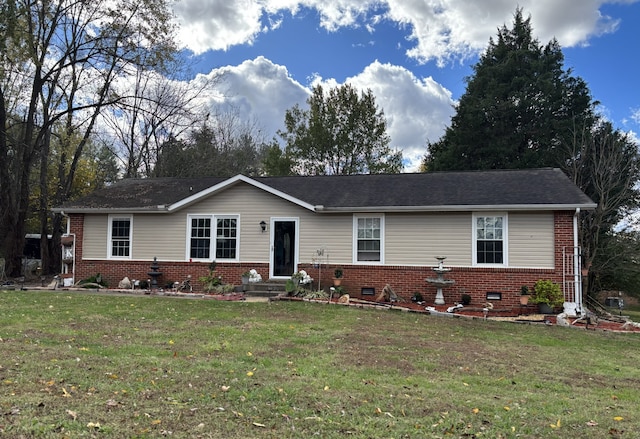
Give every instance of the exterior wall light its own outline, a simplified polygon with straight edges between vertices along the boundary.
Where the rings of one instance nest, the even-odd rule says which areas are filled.
[[[264,220],[259,223],[262,233],[263,231],[263,234],[266,230],[267,228],[267,224]]]

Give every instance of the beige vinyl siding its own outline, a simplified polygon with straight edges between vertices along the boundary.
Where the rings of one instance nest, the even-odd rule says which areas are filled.
[[[434,265],[436,256],[447,256],[447,265],[462,266],[471,266],[471,213],[437,213],[419,214],[385,214],[385,265]]]
[[[149,214],[134,215],[133,221],[132,238],[132,259],[137,260],[148,260],[156,257],[164,261],[184,261],[186,256],[186,221],[184,215]]]
[[[554,217],[552,212],[532,213],[509,213],[508,220],[508,237],[509,267],[515,267],[538,268],[554,268]]]
[[[270,230],[264,233],[261,232],[259,224],[263,220],[270,226],[270,218],[299,218],[299,250],[298,261],[303,262],[310,262],[317,249],[324,248],[329,255],[329,261],[339,263],[351,263],[352,215],[319,215],[295,204],[243,183],[235,186],[188,209],[192,213],[240,214],[240,260],[248,262],[268,262],[270,254]]]
[[[300,231],[300,262],[311,262],[318,249],[324,249],[326,259],[329,263],[336,264],[348,264],[352,263],[353,224],[353,214],[342,214],[312,215],[306,214],[301,216]]]
[[[299,262],[310,262],[317,249],[325,248],[332,262],[350,263],[352,259],[351,247],[352,241],[352,214],[319,215],[295,204],[246,184],[239,184],[174,213],[166,214],[134,214],[132,222],[132,259],[152,259],[184,261],[187,257],[188,227],[189,214],[238,215],[240,220],[239,247],[239,260],[245,262],[268,262],[270,255],[270,229],[263,233],[260,229],[259,223],[264,220],[270,226],[270,218],[299,218]],[[85,226],[84,259],[107,259],[108,215],[85,215]]]
[[[108,252],[107,242],[108,236],[108,215],[85,215],[84,219],[83,242],[83,259],[106,259]]]
[[[309,263],[319,249],[324,249],[329,263],[346,264],[353,263],[353,215],[349,213],[339,214],[318,214],[247,184],[241,183],[176,212],[168,214],[133,214],[132,219],[132,260],[149,260],[154,257],[166,261],[187,261],[188,243],[188,214],[238,215],[239,219],[239,262],[269,262],[270,253],[271,218],[297,218],[299,245],[298,262]],[[470,212],[449,213],[385,213],[385,265],[429,265],[434,263],[435,256],[447,256],[446,265],[459,266],[471,266],[473,253],[472,216]],[[524,212],[508,214],[508,237],[509,267],[553,268],[554,256],[553,213]],[[83,254],[85,259],[107,259],[108,215],[90,215],[85,215]],[[270,229],[263,233],[258,224],[264,220]],[[381,215],[378,211],[371,215]]]

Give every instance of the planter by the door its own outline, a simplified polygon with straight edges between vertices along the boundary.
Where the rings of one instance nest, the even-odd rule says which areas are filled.
[[[529,295],[521,295],[520,298],[520,304],[524,306],[528,305],[529,297]]]
[[[342,279],[338,278],[333,278],[333,283],[334,287],[337,287],[341,285],[341,283]]]

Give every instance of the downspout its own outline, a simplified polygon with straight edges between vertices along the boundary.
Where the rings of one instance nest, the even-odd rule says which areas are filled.
[[[573,257],[574,261],[574,278],[575,292],[576,312],[578,314],[582,314],[583,299],[582,294],[581,261],[578,232],[578,223],[580,212],[580,208],[578,207],[575,212],[573,220],[574,244],[574,253]]]

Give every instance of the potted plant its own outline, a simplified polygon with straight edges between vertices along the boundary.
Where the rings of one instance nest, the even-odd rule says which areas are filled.
[[[530,294],[528,286],[524,285],[522,285],[520,291],[520,304],[524,306],[528,305]]]
[[[241,277],[243,286],[244,285],[246,285],[250,282],[249,281],[251,274],[249,271],[245,271],[247,272],[242,273]]]
[[[534,286],[534,292],[530,299],[531,303],[538,304],[540,308],[540,312],[546,314],[553,313],[553,309],[562,305],[564,301],[564,297],[559,285],[551,280],[538,280]]]
[[[461,301],[460,303],[465,306],[468,306],[471,302],[472,298],[471,295],[467,294],[468,293],[464,293],[462,294],[461,295]]]
[[[334,270],[334,274],[333,283],[334,287],[337,287],[341,285],[341,283],[343,276],[343,269],[339,267]]]

